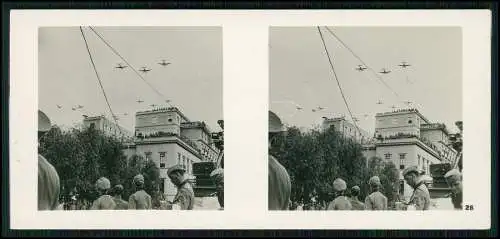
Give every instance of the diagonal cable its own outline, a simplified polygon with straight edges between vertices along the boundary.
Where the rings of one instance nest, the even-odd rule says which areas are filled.
[[[329,63],[332,71],[334,75],[341,94],[347,109],[351,117],[352,121],[359,133],[361,133],[361,132],[356,123],[354,120],[354,118],[350,109],[346,98],[344,94],[341,86],[335,71],[332,61],[331,57],[325,43],[324,38],[319,26],[317,28],[321,38],[323,45],[325,51],[328,58]]]
[[[91,53],[89,47],[87,40],[83,31],[82,27],[80,25],[80,31],[81,33],[86,46],[87,51],[89,55],[91,62],[99,84],[103,94],[109,110],[115,122],[115,123],[120,131],[121,134],[123,134],[116,120],[116,117],[112,109],[105,91],[101,80],[97,70]]]

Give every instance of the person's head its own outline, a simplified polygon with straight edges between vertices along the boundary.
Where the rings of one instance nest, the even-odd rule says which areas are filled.
[[[43,112],[40,110],[38,110],[38,139],[39,141],[42,137],[44,135],[50,130],[51,126],[51,122],[47,115]]]
[[[185,169],[180,165],[175,165],[167,170],[167,174],[170,179],[174,185],[178,186],[182,184],[180,183],[183,183],[185,178],[184,179]]]
[[[347,189],[347,185],[345,181],[343,179],[339,178],[338,178],[334,180],[333,185],[333,186],[335,193],[336,196],[344,195],[345,190]]]
[[[120,184],[116,185],[115,185],[112,190],[112,196],[114,196],[118,197],[122,195],[124,189],[122,185]]]
[[[420,179],[420,172],[417,167],[418,166],[413,166],[409,167],[403,171],[403,176],[407,184],[413,187],[415,186],[419,183]]]
[[[285,136],[286,132],[284,125],[283,125],[281,120],[274,112],[270,111],[269,112],[268,130],[269,146],[270,149],[272,145],[276,139],[277,138],[281,136]]]
[[[381,184],[380,179],[378,176],[374,176],[369,179],[369,184],[372,191],[379,191],[380,189]]]
[[[360,192],[360,188],[359,186],[355,186],[351,188],[351,196],[354,197],[358,197]]]
[[[39,156],[38,163],[38,189],[37,187],[38,195],[38,210],[56,210],[59,204],[60,188],[60,181],[59,176],[55,168],[43,157]]]
[[[215,184],[218,189],[222,188],[223,190],[224,183],[223,178],[224,180],[223,171],[220,167],[219,169],[215,169],[215,170],[211,172],[210,177],[211,177]]]
[[[139,175],[134,176],[133,181],[133,183],[137,190],[141,190],[144,189],[144,182],[145,184],[144,176],[141,174],[137,174]]]
[[[100,177],[96,182],[96,188],[99,193],[99,194],[104,195],[102,194],[107,194],[111,186],[110,180],[105,177]]]
[[[451,189],[453,193],[461,193],[462,191],[462,174],[457,169],[453,169],[451,170],[445,174],[445,178],[447,183]]]

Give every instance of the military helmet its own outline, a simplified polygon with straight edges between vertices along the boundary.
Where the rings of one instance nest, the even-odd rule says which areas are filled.
[[[341,178],[337,178],[333,183],[334,190],[337,191],[343,191],[347,189],[347,185],[345,181],[342,179]]]
[[[269,112],[269,126],[268,124],[269,133],[276,133],[285,131],[284,127],[281,120],[274,112],[270,111]]]
[[[96,188],[99,190],[105,190],[110,189],[111,185],[110,181],[106,177],[103,177],[99,178],[96,182]]]
[[[374,176],[370,178],[369,181],[369,185],[372,186],[379,186],[381,183],[380,178],[378,176]]]
[[[167,175],[171,175],[174,171],[175,172],[179,171],[183,173],[186,171],[182,165],[177,165],[170,167],[167,171]]]
[[[51,123],[50,120],[46,114],[40,110],[38,110],[38,132],[45,132],[49,131],[51,127]]]

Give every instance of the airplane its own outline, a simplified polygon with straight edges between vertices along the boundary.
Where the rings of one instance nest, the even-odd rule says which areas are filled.
[[[405,101],[404,104],[405,102],[408,106],[409,105],[413,102],[409,101]]]
[[[401,66],[403,68],[405,68],[412,65],[407,64],[407,62],[404,62],[403,60],[402,64],[398,65]]]
[[[71,108],[73,109],[71,110],[76,111],[76,108],[74,107]]]
[[[358,69],[357,67],[356,70],[361,71],[363,71],[367,69],[368,68],[361,66],[363,65],[358,65]]]
[[[145,68],[147,67],[142,67],[140,71],[144,72],[142,73],[146,73],[150,71],[152,70],[150,69]]]
[[[397,108],[396,106],[392,105],[391,107],[393,110]]]
[[[164,60],[161,61],[163,62],[157,63],[163,66],[166,66],[172,63],[168,62],[167,62]]]
[[[376,104],[380,104],[378,105],[383,104],[383,102],[379,100]]]
[[[312,109],[312,112],[316,112],[316,109]]]
[[[57,106],[60,110],[62,107],[63,106],[57,105]]]
[[[170,100],[165,100],[166,103],[170,103],[172,101]]]
[[[119,62],[115,68],[123,69],[127,67],[126,65],[123,65],[120,63]]]
[[[142,100],[138,100],[135,102],[140,103],[145,102]]]
[[[154,108],[156,105],[157,104],[151,104],[150,106]]]
[[[296,108],[298,110],[302,110],[303,108],[302,107],[297,105]]]
[[[319,110],[323,110],[324,108],[320,106],[319,105],[317,109]]]
[[[381,72],[378,73],[387,74],[391,72],[390,69],[388,72],[384,67]]]
[[[81,105],[77,105],[78,110],[79,109],[83,108],[83,106]]]

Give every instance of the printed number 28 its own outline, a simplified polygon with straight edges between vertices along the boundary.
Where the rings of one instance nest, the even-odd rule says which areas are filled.
[[[465,205],[465,210],[474,210],[474,209],[473,205]]]

